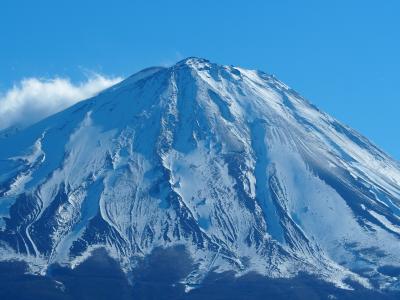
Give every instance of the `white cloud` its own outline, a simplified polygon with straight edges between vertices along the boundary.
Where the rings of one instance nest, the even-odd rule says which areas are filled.
[[[123,79],[119,77],[106,77],[98,74],[94,74],[84,81],[77,84],[72,83],[69,78],[58,78],[48,79],[30,78],[24,79],[0,96],[0,130],[12,126],[27,126],[48,116],[61,110],[66,108],[79,101],[91,97],[104,89],[119,82]]]

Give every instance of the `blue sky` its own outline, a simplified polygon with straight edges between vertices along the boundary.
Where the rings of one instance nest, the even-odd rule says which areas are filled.
[[[188,56],[197,56],[207,58],[215,62],[263,70],[274,74],[322,109],[359,131],[396,158],[400,160],[400,97],[398,91],[400,84],[400,1],[394,0],[375,1],[365,0],[310,1],[306,0],[252,1],[117,1],[107,1],[1,0],[0,5],[0,93],[4,95],[24,78],[70,78],[72,83],[79,83],[93,73],[100,73],[113,80],[120,76],[124,77],[143,68],[154,65],[168,65]]]

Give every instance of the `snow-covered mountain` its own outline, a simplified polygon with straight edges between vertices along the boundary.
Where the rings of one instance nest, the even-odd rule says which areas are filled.
[[[211,271],[220,272],[232,270],[241,274],[252,271],[271,277],[291,277],[303,271],[345,288],[349,278],[367,287],[400,288],[397,275],[400,265],[400,165],[359,134],[316,108],[279,80],[262,72],[215,64],[200,58],[188,58],[169,68],[156,67],[143,70],[92,98],[79,103],[32,126],[0,138],[0,260],[25,260],[33,272],[44,274],[49,266],[55,262],[74,267],[86,259],[95,248],[103,247],[118,261],[126,272],[134,270],[138,258],[145,256],[158,247],[185,246],[198,267],[185,279],[188,285],[198,283]]]

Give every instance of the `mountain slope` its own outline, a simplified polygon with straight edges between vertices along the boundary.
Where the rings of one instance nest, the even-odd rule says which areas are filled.
[[[138,258],[148,255],[154,248],[185,245],[198,267],[186,279],[188,285],[198,283],[211,271],[258,272],[269,277],[290,277],[303,270],[344,287],[349,277],[367,287],[398,287],[397,275],[387,271],[400,269],[400,166],[365,138],[317,109],[276,78],[261,72],[219,65],[197,58],[189,58],[169,68],[148,68],[92,98],[81,102],[24,130],[0,139],[0,256],[3,260],[18,259],[27,261],[33,272],[45,273],[50,264],[57,263],[75,266],[84,260],[96,248],[105,247],[121,264],[126,272],[134,270]]]

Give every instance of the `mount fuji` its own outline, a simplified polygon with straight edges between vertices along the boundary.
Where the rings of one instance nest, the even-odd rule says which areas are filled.
[[[143,269],[147,258],[174,248],[173,263],[190,260],[190,268],[176,280],[188,295],[208,282],[211,275],[233,273],[235,278],[252,274],[275,280],[290,280],[304,273],[341,290],[399,291],[400,285],[400,164],[358,133],[319,110],[274,76],[258,71],[216,64],[200,58],[188,58],[168,68],[156,67],[146,69],[90,98],[24,129],[0,134],[0,259],[2,263],[23,262],[27,273],[40,277],[50,276],[54,266],[76,270],[102,248],[134,285],[139,268]]]

